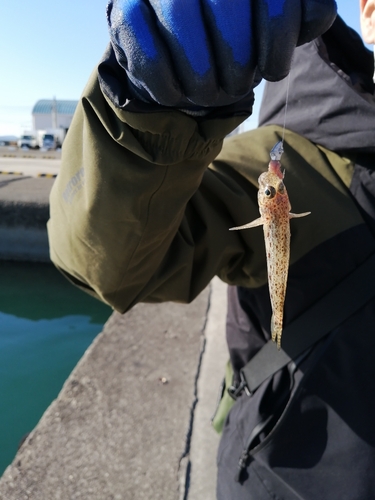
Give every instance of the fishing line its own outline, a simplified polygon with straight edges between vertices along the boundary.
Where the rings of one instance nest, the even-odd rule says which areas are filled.
[[[286,123],[287,111],[289,98],[289,94],[290,78],[290,73],[289,71],[287,78],[286,98],[286,99],[284,115],[284,119],[282,137],[282,144],[284,144],[284,142]]]

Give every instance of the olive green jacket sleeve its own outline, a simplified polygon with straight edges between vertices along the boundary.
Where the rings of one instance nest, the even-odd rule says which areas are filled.
[[[48,228],[51,260],[72,280],[121,312],[125,311],[137,302],[167,300],[190,301],[202,290],[226,259],[221,252],[215,252],[214,259],[206,245],[207,213],[194,214],[200,208],[191,206],[188,214],[185,213],[187,204],[199,187],[207,167],[217,155],[222,147],[223,138],[247,116],[198,121],[178,111],[143,113],[131,113],[115,107],[101,92],[96,72],[94,72],[81,98],[63,147],[61,169],[51,192]],[[232,236],[232,248],[226,251],[232,253],[238,251],[237,238]],[[233,223],[227,215],[226,226]]]
[[[143,113],[131,113],[116,107],[102,94],[95,71],[83,94],[63,147],[61,169],[51,192],[48,228],[51,258],[55,265],[76,284],[123,313],[139,301],[175,301],[188,302],[194,299],[216,274],[227,283],[256,287],[266,283],[266,271],[262,228],[232,232],[228,228],[251,221],[259,216],[257,201],[257,178],[267,167],[270,149],[280,138],[281,129],[268,127],[226,140],[221,154],[224,137],[247,116],[196,120],[178,111]],[[292,260],[300,257],[316,244],[342,229],[359,222],[342,182],[331,167],[327,153],[292,133],[285,133],[287,183],[294,212],[313,211],[309,221],[292,222]],[[329,217],[330,212],[335,213],[335,229],[329,222],[322,227],[318,218]],[[313,186],[318,183],[327,200],[318,199]]]

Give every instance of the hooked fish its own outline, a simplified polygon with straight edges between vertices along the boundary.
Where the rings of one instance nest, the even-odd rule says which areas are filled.
[[[263,225],[266,253],[269,288],[272,311],[271,328],[272,340],[276,342],[280,350],[283,325],[283,315],[290,255],[290,219],[308,216],[311,212],[296,214],[290,212],[291,208],[286,188],[283,181],[285,173],[281,171],[281,164],[280,160],[283,153],[283,144],[281,140],[272,149],[270,153],[271,160],[268,166],[268,171],[262,173],[258,180],[259,185],[258,198],[259,211],[261,216],[255,220],[242,226],[230,228],[230,230],[240,230]]]

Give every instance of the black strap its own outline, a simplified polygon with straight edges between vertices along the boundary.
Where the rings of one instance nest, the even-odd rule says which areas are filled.
[[[242,387],[252,393],[269,377],[286,365],[343,322],[368,302],[375,294],[375,253],[368,259],[311,307],[290,324],[284,328],[283,333],[281,350],[277,349],[276,344],[270,340],[245,366],[241,371]]]

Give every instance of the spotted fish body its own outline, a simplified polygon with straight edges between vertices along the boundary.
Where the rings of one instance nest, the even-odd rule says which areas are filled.
[[[281,348],[281,341],[283,325],[283,315],[289,265],[290,247],[290,219],[309,215],[310,212],[295,214],[290,212],[291,207],[286,189],[283,181],[284,175],[281,170],[280,158],[283,152],[282,142],[278,142],[271,151],[271,159],[267,171],[261,174],[258,180],[259,186],[258,199],[260,218],[242,226],[231,228],[231,230],[245,229],[263,225],[267,262],[269,289],[272,309],[271,330],[272,340],[277,342],[277,347]]]

